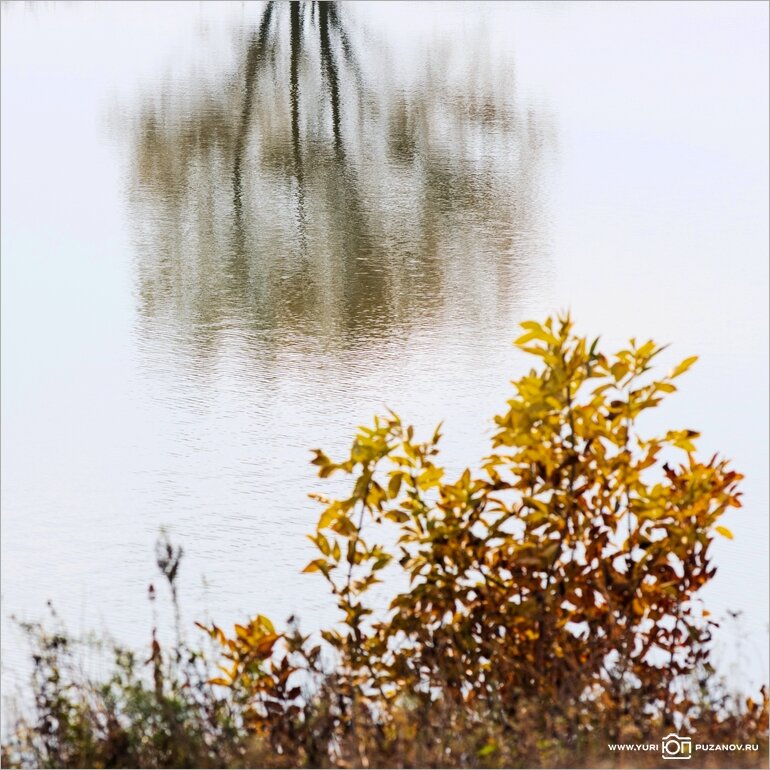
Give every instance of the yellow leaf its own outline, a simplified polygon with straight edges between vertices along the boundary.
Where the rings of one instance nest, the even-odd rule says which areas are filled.
[[[732,532],[727,528],[723,526],[718,526],[714,529],[721,535],[726,538],[730,540],[734,539]]]
[[[671,376],[676,377],[684,373],[698,360],[698,356],[692,356],[685,359],[673,369]]]
[[[528,331],[515,340],[515,344],[519,346],[523,345],[531,341],[536,340],[545,342],[551,345],[558,345],[559,343],[557,338],[542,328],[539,328]]]
[[[263,615],[259,614],[256,619],[261,625],[271,633],[275,633],[275,629],[273,624],[270,619]]]
[[[332,505],[322,513],[317,526],[318,531],[331,526],[336,520],[339,514],[338,508],[336,506]]]
[[[392,476],[389,482],[388,487],[388,493],[390,498],[393,499],[397,497],[399,493],[402,481],[402,474],[396,471]]]

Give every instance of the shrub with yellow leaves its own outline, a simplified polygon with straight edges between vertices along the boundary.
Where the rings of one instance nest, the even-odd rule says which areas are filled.
[[[392,412],[359,429],[348,456],[337,463],[317,449],[313,460],[322,479],[339,472],[351,477],[350,495],[336,499],[315,495],[324,507],[312,540],[320,553],[304,570],[323,575],[341,611],[341,625],[322,633],[337,655],[335,685],[342,694],[338,718],[352,720],[357,707],[381,718],[406,703],[426,721],[443,708],[473,708],[514,720],[524,715],[540,729],[572,738],[597,727],[597,714],[609,735],[628,737],[642,713],[662,726],[681,725],[697,716],[697,704],[684,684],[693,673],[710,671],[708,644],[714,624],[697,601],[698,593],[716,572],[709,555],[714,534],[732,536],[718,521],[729,507],[740,507],[739,474],[716,456],[704,463],[695,456],[696,431],[672,429],[661,436],[640,436],[636,425],[643,412],[657,407],[697,358],[688,358],[663,377],[652,377],[652,361],[664,349],[650,340],[607,355],[593,342],[575,334],[569,316],[543,323],[526,322],[516,344],[541,364],[517,380],[506,410],[496,418],[491,450],[475,473],[468,469],[450,482],[438,462],[440,426],[428,441],[416,441],[413,429]],[[396,564],[406,572],[410,585],[384,608],[369,600],[371,588]]]

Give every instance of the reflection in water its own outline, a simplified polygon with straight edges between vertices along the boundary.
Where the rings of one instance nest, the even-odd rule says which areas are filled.
[[[131,201],[139,242],[139,280],[142,317],[150,332],[156,322],[169,322],[201,352],[214,345],[223,329],[234,327],[259,340],[309,339],[334,344],[402,335],[431,323],[508,324],[512,299],[527,274],[538,227],[537,173],[547,132],[539,116],[515,103],[509,67],[493,68],[478,49],[464,50],[461,67],[456,52],[448,48],[426,50],[418,69],[399,79],[395,57],[368,31],[355,28],[334,2],[268,3],[249,38],[242,42],[237,71],[210,90],[203,85],[180,94],[170,88],[144,105],[136,125]]]

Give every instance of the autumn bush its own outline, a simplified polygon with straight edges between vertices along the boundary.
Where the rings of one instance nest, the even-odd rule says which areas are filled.
[[[35,690],[38,719],[19,719],[4,750],[7,763],[53,766],[503,767],[526,766],[656,766],[660,754],[612,755],[607,743],[657,743],[667,732],[697,733],[698,742],[753,743],[760,751],[704,755],[691,761],[712,766],[767,766],[768,691],[742,702],[719,690],[709,656],[713,622],[698,596],[715,572],[709,549],[715,536],[733,537],[718,521],[728,508],[740,506],[739,475],[723,458],[698,459],[693,430],[671,430],[659,436],[640,436],[638,419],[676,389],[676,381],[696,360],[690,357],[664,376],[653,376],[651,364],[662,348],[648,341],[607,356],[598,345],[574,333],[569,317],[526,324],[516,344],[538,363],[517,381],[504,411],[496,418],[491,450],[478,467],[449,480],[439,462],[440,429],[423,442],[393,413],[359,429],[347,456],[336,461],[316,449],[313,460],[322,479],[339,472],[351,479],[346,497],[315,496],[323,508],[312,540],[319,553],[304,570],[325,579],[339,610],[340,623],[316,636],[304,636],[292,621],[282,630],[261,614],[227,634],[217,625],[202,626],[218,653],[192,652],[181,644],[166,652],[155,639],[142,679],[135,658],[123,653],[114,679],[97,685],[62,679],[59,649],[38,629],[46,655],[37,657]],[[372,588],[397,570],[405,574],[404,588],[384,607]],[[158,560],[174,591],[178,557],[168,545]],[[67,751],[86,745],[89,753]]]

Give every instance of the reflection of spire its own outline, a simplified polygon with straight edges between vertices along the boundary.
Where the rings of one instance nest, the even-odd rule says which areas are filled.
[[[267,3],[242,52],[236,78],[223,77],[215,92],[193,89],[183,98],[170,96],[145,108],[138,125],[133,200],[143,229],[139,268],[143,309],[148,319],[161,310],[201,329],[225,317],[264,329],[296,330],[337,340],[393,333],[456,306],[479,318],[506,307],[523,263],[519,245],[534,226],[537,159],[542,150],[542,123],[536,112],[522,117],[515,111],[510,79],[449,66],[453,48],[426,54],[410,88],[399,84],[385,49],[370,45],[363,58],[335,3],[291,2],[289,6]],[[447,73],[464,73],[458,81]]]

